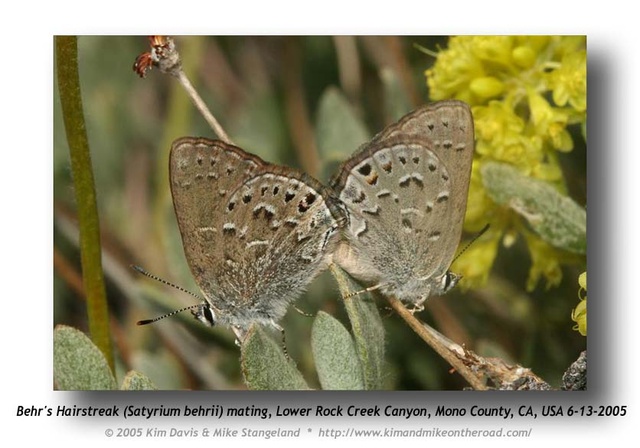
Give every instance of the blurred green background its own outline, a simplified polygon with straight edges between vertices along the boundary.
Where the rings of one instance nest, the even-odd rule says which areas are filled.
[[[82,36],[78,40],[80,78],[99,209],[105,273],[119,380],[125,371],[135,369],[149,376],[160,389],[244,389],[233,333],[227,328],[206,329],[187,312],[145,327],[136,326],[136,322],[195,302],[194,298],[136,274],[128,265],[137,264],[159,277],[199,293],[186,265],[168,186],[168,153],[172,140],[185,135],[216,137],[176,80],[153,69],[142,80],[131,69],[137,55],[150,49],[146,36]],[[326,183],[338,163],[379,130],[413,108],[430,101],[424,73],[436,60],[418,49],[416,45],[436,51],[447,46],[447,37],[382,36],[244,37],[236,36],[218,37],[183,36],[175,38],[187,75],[235,144],[271,162],[301,168]],[[518,241],[508,248],[501,247],[486,285],[472,290],[458,288],[446,296],[429,300],[421,318],[455,341],[485,356],[496,356],[527,367],[554,386],[559,386],[563,372],[586,347],[586,338],[572,329],[571,311],[577,304],[578,276],[583,269],[566,268],[561,285],[547,290],[542,283],[532,292],[524,291],[531,262],[525,244]],[[57,90],[54,86],[54,325],[64,323],[88,332],[77,239],[77,227],[68,149]],[[387,335],[387,387],[391,389],[460,389],[467,384],[379,300]],[[318,386],[309,342],[312,319],[290,310],[283,320],[289,353],[312,386]],[[348,325],[334,279],[325,271],[295,304],[309,314],[323,309]],[[583,144],[562,155],[562,166],[571,166],[569,191],[578,204],[586,203],[586,149]],[[329,135],[323,133],[328,109],[342,101],[349,107],[363,125]]]

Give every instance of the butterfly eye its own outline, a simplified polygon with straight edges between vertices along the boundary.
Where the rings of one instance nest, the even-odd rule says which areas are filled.
[[[442,278],[442,292],[445,293],[454,288],[457,284],[461,276],[450,271],[447,271],[445,275]]]
[[[212,327],[216,325],[217,319],[213,310],[208,303],[203,303],[192,312],[193,316],[198,320],[207,326]]]

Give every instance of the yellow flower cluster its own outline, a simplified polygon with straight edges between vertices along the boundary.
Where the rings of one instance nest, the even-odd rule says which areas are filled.
[[[483,187],[480,168],[485,161],[497,161],[512,164],[525,175],[548,182],[562,193],[566,193],[563,174],[558,161],[558,152],[571,151],[575,144],[567,128],[571,125],[582,125],[582,138],[585,138],[586,108],[586,36],[460,36],[450,38],[447,48],[438,52],[434,66],[425,72],[431,100],[456,98],[471,105],[474,117],[476,137],[476,158],[474,162],[465,228],[469,231],[477,231],[490,221],[492,228],[482,240],[492,258],[486,261],[486,251],[481,264],[469,259],[457,261],[455,266],[467,281],[467,285],[482,283],[486,279],[500,240],[505,244],[511,244],[518,234],[523,235],[531,253],[532,265],[527,284],[527,289],[533,289],[542,275],[549,286],[558,284],[561,278],[560,263],[576,259],[560,250],[553,248],[527,229],[515,213],[501,209],[489,199]],[[478,270],[477,265],[485,267],[483,271]]]

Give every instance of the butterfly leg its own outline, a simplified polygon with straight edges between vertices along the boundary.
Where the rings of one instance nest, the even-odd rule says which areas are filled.
[[[408,309],[408,311],[412,314],[418,313],[424,310],[423,300],[422,302],[414,303],[412,308]]]
[[[314,315],[305,312],[300,309],[294,305],[291,306],[299,313],[304,316],[309,317],[314,317]]]
[[[232,329],[236,337],[236,338],[235,342],[236,346],[241,347],[243,339],[244,339],[245,333],[241,328],[234,326],[233,325]]]
[[[286,345],[285,332],[283,327],[282,327],[274,321],[271,321],[271,325],[276,329],[280,331],[282,336],[282,343],[283,351],[287,360],[291,360],[290,359]]]
[[[360,294],[373,291],[381,288],[387,285],[385,284],[387,283],[380,283],[378,284],[370,287],[357,291],[350,293],[344,296],[345,299],[353,297]]]

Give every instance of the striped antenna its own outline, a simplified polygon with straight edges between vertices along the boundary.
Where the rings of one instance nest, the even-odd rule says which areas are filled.
[[[487,223],[472,239],[472,240],[468,242],[466,246],[456,255],[451,264],[456,260],[480,237],[485,233],[487,232],[490,227],[490,223]]]
[[[168,313],[151,319],[146,319],[138,321],[136,325],[146,325],[174,315],[187,310],[190,310],[204,306],[201,304],[194,304]]]
[[[203,302],[205,300],[200,296],[179,286],[169,282],[150,273],[141,267],[136,265],[130,265],[131,268],[143,275],[187,294],[198,299]],[[197,308],[202,309],[202,307],[206,305],[200,303],[184,307],[151,319],[138,320],[137,325],[146,325],[174,315],[184,311],[196,309]]]

